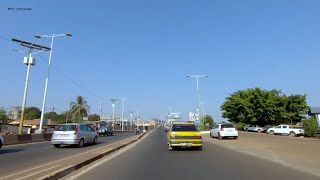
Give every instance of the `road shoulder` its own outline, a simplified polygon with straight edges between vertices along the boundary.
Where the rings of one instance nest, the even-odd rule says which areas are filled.
[[[267,135],[265,136],[261,134],[247,134],[241,133],[238,140],[229,139],[219,140],[215,138],[210,138],[209,135],[204,135],[203,139],[205,143],[210,143],[238,152],[250,155],[270,161],[278,163],[283,165],[297,170],[315,175],[320,177],[320,158],[317,151],[319,150],[320,146],[319,141],[303,141],[296,139],[289,139],[285,137],[272,137]]]

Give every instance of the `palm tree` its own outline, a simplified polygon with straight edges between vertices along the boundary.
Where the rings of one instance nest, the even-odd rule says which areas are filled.
[[[75,119],[81,119],[82,121],[83,117],[84,117],[88,115],[90,107],[87,103],[87,102],[84,97],[80,96],[77,96],[76,101],[77,102],[71,102],[70,107],[71,105],[71,111],[70,109],[72,116],[73,119],[77,118]]]

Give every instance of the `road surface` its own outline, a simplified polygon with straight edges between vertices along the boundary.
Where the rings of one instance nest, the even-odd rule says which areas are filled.
[[[62,158],[94,149],[103,145],[110,144],[121,140],[131,136],[136,135],[133,133],[119,133],[112,136],[99,137],[99,143],[96,145],[87,145],[82,148],[78,148],[70,146],[63,146],[60,148],[55,148],[48,142],[34,143],[28,144],[24,144],[9,146],[4,146],[0,151],[0,174],[8,174],[8,172],[11,172],[26,168],[26,167],[30,167],[53,161]]]
[[[200,151],[194,150],[185,150],[169,151],[166,144],[166,134],[163,127],[160,127],[151,132],[148,136],[132,148],[104,163],[86,172],[84,168],[77,171],[64,178],[65,179],[72,177],[81,180],[93,179],[98,180],[111,179],[124,180],[133,179],[137,180],[152,179],[156,180],[173,179],[177,180],[181,179],[185,180],[190,179],[240,179],[255,180],[260,179],[305,180],[319,179],[319,177],[297,171],[279,164],[271,162],[252,156],[226,149],[212,143],[208,143],[204,144],[204,150]]]

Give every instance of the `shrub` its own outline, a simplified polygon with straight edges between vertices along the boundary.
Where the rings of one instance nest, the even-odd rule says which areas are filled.
[[[238,130],[243,130],[243,128],[246,124],[242,122],[237,122],[239,123],[234,123],[235,128]]]
[[[305,135],[309,137],[316,137],[317,135],[317,123],[315,118],[313,117],[308,119],[307,119],[303,121],[303,123],[305,131]]]

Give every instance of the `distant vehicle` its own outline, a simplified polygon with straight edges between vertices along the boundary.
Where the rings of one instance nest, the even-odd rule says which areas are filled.
[[[202,136],[196,127],[194,123],[178,122],[173,122],[170,127],[169,131],[165,130],[167,132],[167,139],[168,145],[170,150],[174,149],[178,147],[183,148],[190,148],[194,147],[200,149],[201,151],[203,146],[202,141]]]
[[[113,136],[114,132],[113,127],[111,126],[103,126],[99,128],[98,133],[100,136],[105,136],[105,135],[109,136]]]
[[[246,129],[243,130],[248,131],[256,132],[260,133],[264,131],[264,128],[259,126],[260,125],[250,125],[244,128]]]
[[[92,128],[89,125],[80,123],[70,123],[68,124],[63,124],[58,127],[54,132],[51,139],[51,144],[55,146],[54,147],[58,148],[62,145],[77,145],[77,147],[83,147],[85,143],[91,143],[96,144],[98,140],[98,133]]]
[[[0,148],[1,150],[3,143],[4,145],[4,140],[2,136],[0,134]]]
[[[280,134],[285,135],[286,135],[294,137],[298,135],[304,135],[305,132],[303,128],[291,126],[292,125],[281,125],[277,126],[273,128],[269,128],[266,132],[272,135]]]
[[[224,124],[218,124],[213,127],[214,128],[210,130],[210,136],[211,138],[216,137],[220,140],[226,137],[234,137],[232,138],[237,139],[238,137],[238,132],[234,126],[233,124],[226,123]]]

